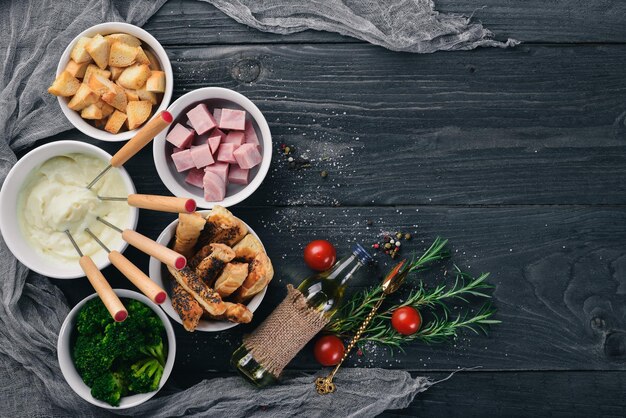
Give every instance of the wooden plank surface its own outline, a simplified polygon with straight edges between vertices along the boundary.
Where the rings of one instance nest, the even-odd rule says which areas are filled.
[[[466,0],[462,2],[450,0],[435,0],[436,11],[472,16],[474,20],[483,24],[495,34],[497,39],[505,40],[509,37],[526,42],[548,42],[571,43],[598,42],[626,42],[626,29],[623,24],[623,17],[626,12],[626,4],[619,0],[598,0],[591,2],[580,0],[564,0],[549,2],[534,0],[521,2],[494,0]],[[170,0],[161,9],[144,27],[165,45],[272,43],[286,43],[355,42],[355,40],[337,34],[315,31],[308,31],[286,36],[260,32],[237,23],[210,4],[195,0]]]
[[[176,78],[175,97],[202,86],[218,86],[235,89],[251,98],[266,115],[276,145],[283,143],[296,146],[300,153],[315,160],[310,170],[289,171],[285,157],[275,156],[268,178],[257,192],[242,205],[368,205],[443,204],[456,205],[539,204],[580,204],[607,205],[626,204],[626,105],[623,99],[626,87],[623,69],[626,64],[626,46],[580,46],[576,47],[528,46],[506,51],[489,49],[455,53],[452,61],[449,54],[416,55],[394,53],[365,45],[260,46],[192,48],[169,48]],[[150,172],[153,162],[148,149],[130,167],[134,179],[146,193],[156,192],[161,183]],[[244,62],[257,63],[261,76],[252,83],[242,83],[232,78],[232,71]],[[102,144],[104,148],[114,153],[119,144]],[[320,177],[321,169],[330,172],[327,180]]]
[[[520,418],[544,416],[568,418],[575,417],[611,417],[616,418],[626,416],[626,407],[623,400],[623,394],[626,389],[626,372],[564,372],[548,373],[526,372],[519,373],[459,372],[447,381],[433,387],[418,396],[410,408],[402,411],[387,411],[384,417],[442,417],[497,417]],[[444,374],[434,374],[433,378],[446,378]]]
[[[391,411],[385,416],[625,416],[626,316],[623,311],[626,270],[626,116],[625,94],[626,29],[622,23],[626,5],[616,0],[513,3],[437,0],[437,10],[473,15],[501,38],[512,37],[544,45],[527,45],[510,50],[480,49],[476,51],[417,55],[395,53],[334,34],[309,31],[285,37],[258,32],[236,23],[210,5],[194,0],[170,0],[145,27],[164,44],[171,59],[176,81],[174,98],[199,87],[220,86],[236,90],[251,98],[267,116],[276,144],[287,143],[314,160],[311,170],[289,171],[285,159],[276,155],[266,182],[250,199],[233,210],[259,233],[277,267],[277,274],[252,324],[217,334],[188,333],[175,323],[180,354],[168,388],[187,387],[204,378],[231,374],[227,360],[244,333],[254,328],[281,299],[286,283],[296,283],[308,273],[300,257],[303,246],[312,238],[330,238],[344,255],[353,242],[371,243],[384,231],[409,230],[416,236],[404,250],[420,250],[438,234],[450,239],[453,261],[474,274],[491,270],[494,300],[501,323],[487,336],[462,335],[457,341],[441,346],[410,345],[405,353],[391,357],[382,349],[371,349],[349,361],[351,366],[396,368],[440,378],[462,367],[482,366],[481,371],[462,372],[418,397],[405,411]],[[140,193],[167,193],[154,170],[151,149],[144,149],[127,167]],[[155,238],[175,216],[142,211],[137,230]],[[56,281],[73,304],[92,292],[86,280]],[[308,346],[290,366],[291,370],[313,372],[319,370]],[[351,292],[376,283],[377,275],[374,271],[352,283]],[[112,267],[104,270],[114,287],[131,287]],[[125,254],[147,272],[148,257],[130,248]],[[443,278],[442,268],[424,275],[427,284]],[[73,131],[49,139],[85,139]],[[113,154],[120,145],[96,143]],[[322,169],[330,173],[325,181],[318,175]]]

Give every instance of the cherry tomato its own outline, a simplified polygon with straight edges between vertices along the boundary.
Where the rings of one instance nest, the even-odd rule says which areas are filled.
[[[338,364],[344,354],[345,350],[342,340],[336,336],[332,335],[326,335],[317,340],[314,347],[314,357],[322,366],[333,366]]]
[[[414,308],[409,306],[405,306],[395,310],[392,315],[391,321],[394,329],[402,335],[409,335],[413,334],[419,330],[422,323],[422,319],[420,313]]]
[[[306,264],[312,269],[318,271],[324,271],[330,269],[334,264],[336,260],[336,251],[333,245],[328,240],[314,240],[307,245],[304,250],[304,259]]]

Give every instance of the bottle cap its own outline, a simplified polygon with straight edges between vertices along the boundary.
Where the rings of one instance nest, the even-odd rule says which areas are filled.
[[[357,243],[352,248],[353,253],[359,260],[363,265],[367,265],[373,262],[374,260],[373,258],[363,246]]]

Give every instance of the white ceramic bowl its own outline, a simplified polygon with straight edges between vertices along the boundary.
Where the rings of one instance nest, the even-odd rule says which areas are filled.
[[[151,256],[149,263],[149,275],[152,280],[164,289],[171,295],[171,284],[164,274],[166,270],[160,261]],[[233,322],[201,319],[196,330],[207,332],[216,332],[232,328],[240,324]],[[168,246],[174,236],[176,228],[178,224],[178,219],[176,219],[165,228],[156,241],[162,244]],[[171,297],[168,297],[164,303],[159,306],[173,319],[181,325],[182,321],[178,314],[174,309],[171,302]],[[253,314],[261,303],[267,291],[267,286],[247,303],[248,308]],[[261,241],[257,234],[244,222],[250,234],[254,235],[261,243]],[[198,211],[205,216],[210,212],[208,211]],[[261,244],[265,252],[265,247]]]
[[[243,95],[232,90],[216,87],[208,87],[192,91],[184,95],[174,102],[168,110],[172,115],[175,121],[186,113],[194,104],[205,103],[211,109],[215,107],[228,107],[247,111],[247,119],[252,121],[262,147],[262,163],[250,171],[250,183],[246,186],[229,184],[225,199],[219,202],[206,201],[202,190],[185,182],[186,172],[178,173],[170,156],[174,147],[165,140],[169,129],[163,131],[154,139],[153,150],[154,161],[158,174],[165,185],[174,196],[195,199],[199,208],[211,208],[217,204],[227,207],[237,204],[251,195],[261,184],[268,172],[272,156],[272,142],[270,130],[266,120],[256,105]],[[172,129],[176,123],[172,123]]]
[[[84,273],[77,262],[72,264],[51,263],[49,258],[36,253],[24,237],[17,221],[16,223],[18,196],[24,181],[31,171],[52,157],[73,153],[82,153],[97,157],[108,162],[112,156],[96,146],[84,142],[74,141],[57,141],[37,147],[21,158],[10,171],[0,191],[0,232],[8,247],[18,260],[30,269],[45,276],[61,279],[70,279],[83,277]],[[126,225],[116,225],[121,228],[135,229],[138,221],[138,208],[130,207],[129,217]],[[106,254],[104,250],[97,252],[92,258],[100,270],[111,264]],[[118,168],[119,172],[124,182],[128,194],[136,193],[135,187],[125,168]],[[117,246],[110,246],[111,250],[115,249],[122,253],[128,244],[120,239]]]
[[[72,40],[63,53],[59,62],[56,73],[57,77],[64,70],[70,59],[70,53],[76,42],[82,37],[91,37],[97,34],[105,35],[113,33],[124,33],[132,35],[141,40],[143,44],[148,45],[159,61],[162,69],[165,73],[166,83],[165,91],[161,102],[152,114],[158,114],[161,110],[166,110],[170,102],[173,90],[173,74],[170,61],[164,49],[158,41],[146,31],[136,26],[130,24],[119,22],[108,22],[96,25],[83,31]],[[137,130],[134,130],[113,134],[93,126],[80,117],[80,113],[70,109],[67,105],[71,98],[62,97],[58,97],[59,104],[63,112],[69,121],[79,130],[89,136],[103,141],[114,142],[127,140],[133,137]]]
[[[173,328],[167,316],[152,302],[142,294],[126,289],[113,289],[120,298],[126,298],[138,300],[148,306],[158,315],[164,326],[167,338],[166,344],[168,349],[166,362],[158,390],[151,392],[123,397],[117,407],[96,399],[91,394],[91,390],[83,381],[73,363],[71,351],[73,335],[78,313],[83,306],[90,300],[97,297],[95,293],[80,301],[70,312],[62,325],[57,342],[57,355],[61,371],[65,379],[72,389],[83,399],[96,406],[109,409],[125,409],[139,405],[150,399],[163,387],[172,371],[176,355],[176,342]]]

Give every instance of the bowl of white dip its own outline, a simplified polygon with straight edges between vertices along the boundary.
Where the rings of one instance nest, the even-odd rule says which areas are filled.
[[[83,277],[83,272],[78,263],[79,257],[64,231],[69,230],[83,253],[91,257],[100,270],[111,264],[106,253],[84,230],[88,227],[111,250],[124,251],[127,245],[119,233],[97,221],[98,216],[123,229],[135,229],[138,221],[138,209],[131,207],[125,202],[101,201],[98,196],[124,197],[135,192],[134,184],[124,168],[112,168],[90,191],[85,186],[108,165],[112,155],[93,145],[76,141],[58,141],[38,147],[21,158],[8,174],[0,191],[0,232],[8,247],[18,260],[33,271],[52,278],[69,279]]]

